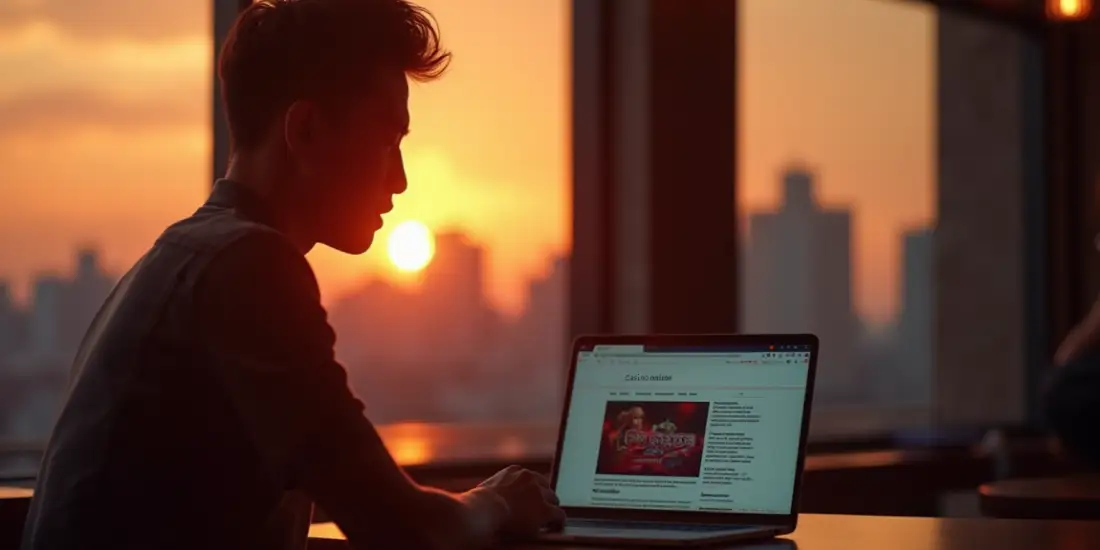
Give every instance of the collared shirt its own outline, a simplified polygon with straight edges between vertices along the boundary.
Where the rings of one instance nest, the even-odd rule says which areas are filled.
[[[277,230],[263,201],[238,184],[222,179],[199,211],[168,228],[150,249],[120,281],[93,321],[75,359],[70,391],[44,457],[23,538],[23,550],[130,549],[303,549],[314,500],[340,523],[354,543],[357,514],[379,513],[379,495],[397,494],[410,485],[363,414],[363,404],[349,391],[345,371],[332,356],[335,336],[326,319],[315,277],[304,256]]]

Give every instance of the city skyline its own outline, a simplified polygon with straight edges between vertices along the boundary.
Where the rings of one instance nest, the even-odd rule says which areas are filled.
[[[426,265],[416,288],[369,279],[330,306],[329,319],[337,334],[335,355],[348,372],[349,385],[363,397],[370,417],[380,423],[490,421],[503,415],[519,421],[544,421],[557,415],[566,365],[567,308],[560,298],[567,290],[569,257],[555,257],[548,275],[528,282],[526,311],[514,320],[501,316],[486,300],[484,249],[459,232],[438,235],[435,261]],[[893,402],[900,394],[908,407],[927,408],[931,397],[925,390],[933,374],[927,339],[931,329],[931,228],[916,230],[904,234],[905,309],[891,339],[869,340],[859,323],[844,320],[851,312],[850,256],[838,251],[835,240],[849,238],[848,212],[823,208],[815,202],[812,174],[793,170],[783,180],[785,200],[778,210],[752,213],[752,246],[744,251],[758,268],[742,282],[758,299],[749,301],[743,318],[749,330],[777,332],[814,331],[829,343],[818,364],[817,402],[820,410],[843,414],[851,406]],[[0,432],[27,437],[42,437],[52,423],[71,361],[87,325],[116,280],[102,269],[95,249],[77,249],[77,268],[70,274],[44,276],[35,281],[34,302],[24,309],[13,308],[4,284],[0,281],[0,375],[34,391],[9,390],[0,414]],[[507,387],[534,383],[543,390],[534,395],[509,393]],[[830,247],[832,264],[812,251]],[[796,296],[798,304],[784,303],[780,296]],[[812,239],[804,238],[806,232],[822,234]],[[791,246],[798,239],[809,246]]]
[[[0,70],[13,76],[0,84],[0,112],[9,123],[0,135],[0,162],[7,170],[0,184],[0,235],[0,276],[13,279],[22,296],[33,273],[42,267],[63,268],[72,246],[91,240],[105,245],[105,264],[113,271],[125,271],[168,223],[186,215],[200,203],[209,186],[211,34],[207,2],[179,3],[169,10],[108,0],[98,5],[95,31],[76,25],[65,15],[20,4],[0,35]],[[934,120],[932,50],[935,12],[927,7],[873,0],[837,0],[824,5],[796,0],[742,0],[739,132],[753,138],[740,140],[740,200],[749,210],[774,206],[771,183],[784,160],[803,157],[820,175],[824,203],[857,207],[853,244],[862,252],[854,269],[856,309],[873,319],[887,320],[898,308],[898,230],[932,220],[935,189],[931,148]],[[569,157],[569,1],[510,3],[502,0],[426,0],[443,27],[444,42],[456,52],[454,68],[441,82],[412,88],[413,131],[406,149],[411,188],[387,220],[387,227],[415,218],[434,228],[458,227],[491,250],[486,274],[491,303],[517,316],[527,280],[546,271],[549,258],[570,250]],[[383,253],[348,258],[321,248],[310,256],[328,300],[386,262]],[[888,34],[891,48],[868,48]],[[854,67],[838,72],[818,68]]]
[[[414,287],[368,277],[329,306],[329,321],[337,333],[335,356],[348,371],[349,385],[364,398],[368,416],[382,424],[409,422],[479,422],[504,416],[519,421],[543,421],[554,418],[559,410],[566,356],[568,256],[554,257],[548,273],[527,282],[524,312],[514,319],[501,315],[486,298],[486,250],[461,232],[437,234],[433,261],[424,266]],[[886,340],[869,338],[865,324],[857,321],[852,306],[851,212],[818,203],[813,173],[793,167],[777,182],[782,200],[776,209],[750,212],[742,292],[749,294],[741,316],[747,330],[757,332],[813,332],[829,343],[819,358],[816,399],[819,409],[845,417],[850,406],[901,402],[912,411],[930,407],[932,306],[934,289],[932,266],[933,228],[915,228],[902,234],[903,309]],[[119,275],[104,272],[95,249],[75,249],[76,268],[69,273],[45,275],[35,280],[34,302],[21,310],[13,307],[5,283],[0,279],[0,376],[46,376],[34,391],[9,395],[0,411],[10,436],[39,437],[45,434],[54,417],[68,366],[91,319]],[[534,395],[509,392],[506,388],[533,383],[543,390]]]
[[[894,328],[908,308],[913,308],[918,301],[932,296],[927,291],[920,298],[906,297],[906,280],[920,275],[922,266],[912,266],[913,240],[929,241],[934,225],[903,228],[894,235],[902,252],[898,259],[897,272],[903,276],[898,285],[898,308],[895,314],[883,322],[877,323],[854,308],[853,257],[859,256],[851,229],[854,209],[822,204],[816,173],[809,171],[805,162],[788,162],[777,178],[775,187],[779,201],[776,206],[744,212],[739,221],[741,242],[741,295],[749,295],[742,318],[752,330],[777,332],[791,329],[752,329],[751,310],[767,311],[780,310],[780,299],[760,292],[754,307],[752,270],[765,264],[761,257],[753,254],[753,223],[760,224],[762,218],[772,217],[786,209],[791,210],[791,219],[811,222],[815,212],[832,213],[842,216],[843,224],[839,229],[847,239],[842,245],[855,251],[839,253],[831,246],[824,247],[845,265],[846,272],[840,275],[847,283],[843,306],[825,309],[851,310],[862,326],[872,328]],[[455,242],[476,250],[478,270],[482,272],[492,254],[490,249],[459,228],[452,227],[431,231],[435,249],[429,260],[419,269],[409,271],[401,269],[389,259],[379,271],[367,270],[340,292],[323,297],[326,307],[333,308],[367,288],[383,286],[398,292],[417,294],[422,290],[425,273],[430,273],[443,253]],[[85,243],[71,247],[69,259],[72,263],[69,267],[37,269],[22,293],[0,272],[0,304],[9,303],[20,309],[30,309],[34,289],[40,282],[62,278],[87,267],[89,261],[98,267],[107,248]],[[505,319],[515,320],[527,313],[531,285],[544,281],[562,270],[561,262],[568,262],[569,253],[546,256],[543,269],[525,279],[525,294],[517,310],[502,309],[488,299],[491,289],[484,271],[478,275],[488,308]],[[387,255],[386,243],[378,241],[370,253],[379,256]],[[103,274],[117,277],[126,271],[104,268]],[[833,258],[826,254],[807,265],[827,263]],[[808,245],[814,244],[812,233],[798,234]],[[931,253],[928,243],[920,256],[930,263]],[[810,296],[803,297],[795,302],[811,303]],[[562,306],[567,307],[563,294]],[[786,308],[797,313],[798,308]],[[765,250],[772,247],[757,246]]]

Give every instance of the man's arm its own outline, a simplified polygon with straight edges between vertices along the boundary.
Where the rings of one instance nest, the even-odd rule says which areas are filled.
[[[1069,332],[1056,351],[1054,359],[1054,366],[1061,366],[1072,361],[1096,345],[1100,339],[1100,298],[1098,298],[1082,321]]]
[[[199,284],[196,311],[204,325],[203,338],[213,356],[213,370],[234,403],[237,418],[273,476],[312,497],[334,519],[355,547],[462,548],[489,545],[508,515],[507,504],[491,491],[479,490],[457,495],[417,486],[394,461],[373,426],[363,417],[363,405],[348,389],[346,373],[334,358],[335,335],[320,303],[317,283],[305,258],[277,233],[258,231],[237,241],[213,260]]]

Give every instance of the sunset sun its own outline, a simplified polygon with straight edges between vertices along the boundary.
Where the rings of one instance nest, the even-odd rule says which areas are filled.
[[[387,249],[390,260],[400,271],[417,271],[423,269],[430,261],[434,251],[434,245],[432,233],[424,224],[418,221],[406,221],[396,226],[388,238]]]

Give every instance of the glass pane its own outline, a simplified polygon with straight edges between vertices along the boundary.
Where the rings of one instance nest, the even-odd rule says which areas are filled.
[[[209,186],[210,146],[211,34],[208,3],[176,2],[168,7],[154,3],[72,4],[63,9],[43,2],[19,2],[0,8],[0,196],[0,477],[32,475],[57,412],[73,355],[91,319],[119,276],[143,253],[166,225],[190,213],[202,200]]]
[[[451,72],[440,82],[412,87],[412,133],[404,146],[411,189],[397,200],[373,251],[353,259],[322,248],[310,254],[338,337],[338,355],[390,447],[402,463],[552,453],[564,366],[566,282],[569,246],[568,65],[568,1],[517,3],[506,0],[433,0],[422,3],[438,17],[446,45],[456,53]],[[117,278],[143,253],[166,225],[190,213],[204,198],[210,187],[211,26],[208,3],[182,3],[167,11],[147,2],[129,6],[98,5],[93,13],[57,12],[34,2],[0,10],[0,151],[0,411],[0,477],[32,476],[56,414],[74,351],[91,318]],[[434,237],[431,261],[415,270],[419,240],[395,237],[420,227],[402,222],[420,222]]]
[[[1032,45],[1018,32],[918,3],[875,0],[740,0],[738,196],[742,255],[742,327],[751,332],[815,332],[822,339],[812,432],[815,437],[851,436],[938,425],[975,425],[1020,420],[1024,412],[1024,193],[1027,176],[1024,131],[1030,98],[1026,97]]]
[[[445,45],[455,53],[451,69],[439,82],[413,85],[410,102],[412,132],[403,145],[410,189],[398,198],[371,250],[361,257],[348,257],[324,248],[310,254],[338,337],[337,356],[350,373],[350,380],[399,461],[406,463],[553,453],[566,357],[567,254],[570,248],[569,137],[569,0],[518,2],[507,0],[426,0],[419,2],[438,18]],[[434,238],[434,253],[426,265],[419,267],[416,235],[426,229]]]

